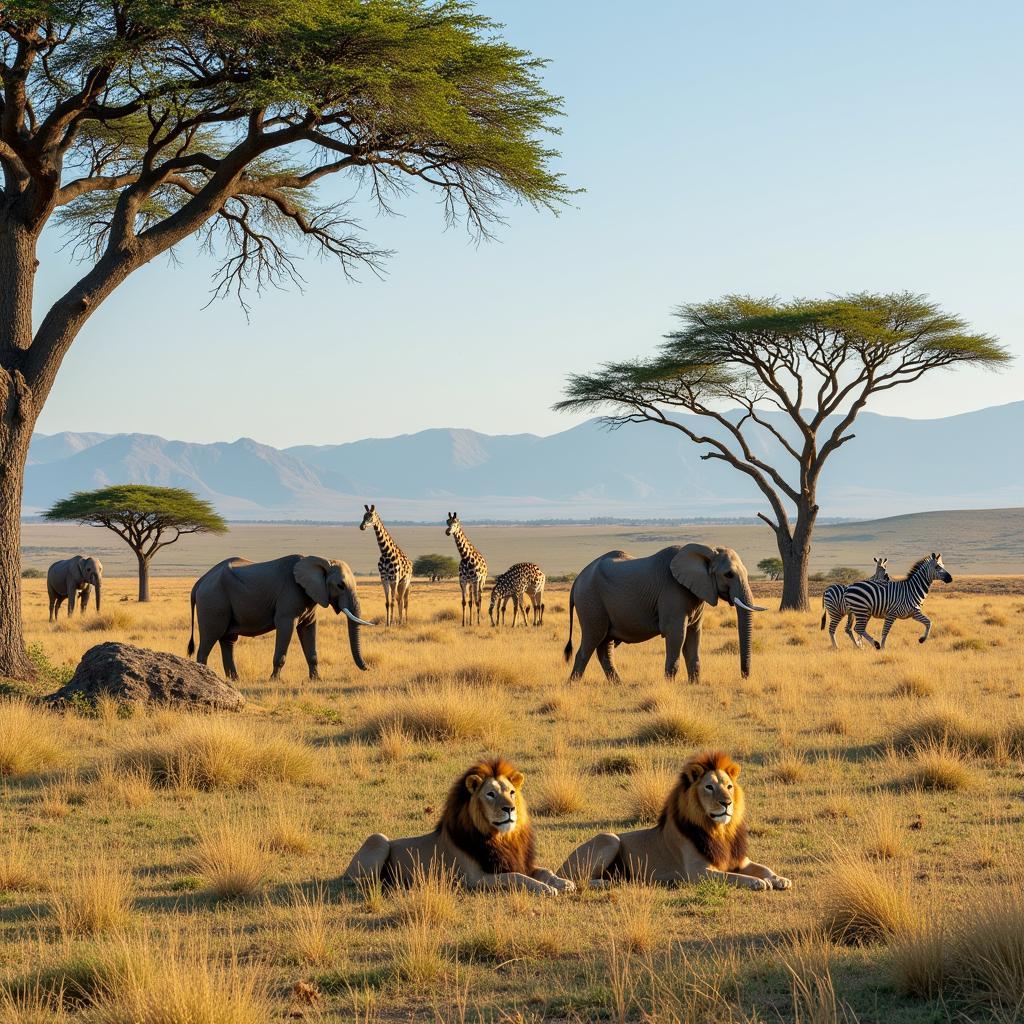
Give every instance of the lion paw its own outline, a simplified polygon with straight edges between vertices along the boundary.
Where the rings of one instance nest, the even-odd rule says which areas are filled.
[[[766,891],[772,888],[771,882],[765,879],[757,878],[750,878],[748,885],[748,888],[754,891],[761,892]]]
[[[778,890],[784,890],[792,888],[792,882],[790,879],[777,875],[773,877],[772,882],[773,887]]]
[[[564,893],[567,892],[575,892],[577,887],[575,883],[570,879],[561,878],[559,877],[551,880],[549,884],[557,890]]]

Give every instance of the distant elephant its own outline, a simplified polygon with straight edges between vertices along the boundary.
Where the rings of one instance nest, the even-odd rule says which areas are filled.
[[[55,621],[61,604],[66,599],[68,603],[68,617],[72,615],[75,609],[76,595],[80,596],[82,613],[86,612],[91,586],[96,588],[96,611],[100,612],[103,568],[99,559],[93,556],[76,555],[70,558],[53,562],[47,572],[47,586],[49,601],[49,621]]]
[[[293,633],[297,631],[311,679],[319,679],[316,640],[316,606],[332,607],[336,614],[344,613],[348,619],[349,640],[353,661],[360,670],[367,670],[361,654],[359,626],[375,624],[359,617],[360,607],[354,575],[345,562],[295,554],[258,564],[237,556],[218,563],[199,579],[191,590],[192,631],[188,647],[189,657],[195,652],[195,622],[198,610],[200,640],[197,661],[205,665],[215,642],[220,644],[225,674],[231,681],[238,678],[232,650],[239,636],[256,636],[277,630],[272,679],[279,677]]]
[[[586,566],[575,579],[569,597],[569,640],[563,652],[567,663],[572,653],[572,629],[574,609],[579,617],[582,636],[570,678],[580,679],[594,651],[609,681],[620,681],[612,660],[613,645],[642,642],[661,634],[666,640],[665,676],[674,679],[682,650],[690,682],[698,681],[702,617],[705,604],[716,605],[721,597],[737,609],[741,674],[749,675],[751,655],[751,612],[766,610],[754,605],[745,568],[735,550],[693,543],[665,548],[645,558],[634,558],[620,550],[608,552]]]

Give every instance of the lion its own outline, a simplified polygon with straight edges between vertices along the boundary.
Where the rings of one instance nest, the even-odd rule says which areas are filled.
[[[676,784],[668,795],[655,827],[617,835],[610,833],[599,834],[572,852],[558,873],[574,881],[602,884],[615,880],[635,880],[666,884],[710,878],[755,891],[790,888],[793,883],[765,866],[751,861],[747,855],[744,792],[737,781],[741,768],[728,755],[721,751],[696,754],[686,761]]]
[[[450,871],[467,889],[520,889],[548,896],[575,889],[574,883],[536,864],[535,839],[522,791],[525,775],[501,758],[472,765],[453,783],[436,829],[425,835],[392,841],[380,833],[369,836],[352,859],[344,875],[350,880],[379,879],[384,883],[409,886],[419,873],[432,870]]]

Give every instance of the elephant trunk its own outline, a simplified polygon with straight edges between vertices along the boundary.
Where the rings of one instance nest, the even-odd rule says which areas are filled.
[[[736,611],[741,675],[745,678],[749,676],[752,650],[752,613],[744,608],[737,606]]]
[[[355,664],[361,671],[367,671],[367,666],[363,659],[361,651],[361,625],[349,618],[348,623],[349,640],[352,657]]]
[[[348,621],[348,633],[351,652],[354,663],[361,671],[367,671],[367,666],[361,653],[361,621],[359,621],[361,609],[358,597],[353,591],[349,591],[344,598]]]
[[[96,611],[98,614],[101,610],[101,580],[97,579],[95,586],[95,599]]]

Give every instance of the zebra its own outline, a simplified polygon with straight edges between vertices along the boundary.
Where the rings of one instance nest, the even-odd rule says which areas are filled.
[[[870,641],[876,649],[884,648],[887,636],[895,619],[912,618],[925,626],[925,631],[918,641],[924,643],[931,632],[931,622],[923,613],[920,606],[935,579],[951,584],[953,578],[943,565],[941,554],[934,552],[915,563],[910,569],[905,579],[884,583],[864,581],[849,585],[845,595],[847,608],[855,617],[857,635]],[[880,643],[866,632],[867,621],[873,617],[885,619]],[[861,643],[855,638],[858,648]]]
[[[838,648],[835,636],[838,624],[843,615],[847,616],[845,631],[855,645],[859,646],[859,642],[854,635],[852,627],[853,623],[853,614],[847,609],[845,596],[849,585],[835,583],[826,588],[823,595],[823,611],[820,628],[824,630],[828,618],[830,639],[833,648]],[[870,582],[889,582],[891,578],[885,568],[887,558],[873,558],[875,565],[874,575],[870,578]]]

